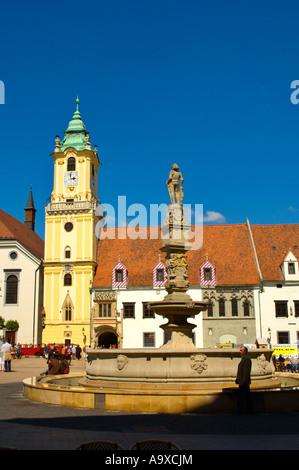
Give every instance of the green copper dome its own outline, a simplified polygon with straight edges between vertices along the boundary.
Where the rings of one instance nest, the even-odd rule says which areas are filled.
[[[69,123],[68,127],[64,133],[65,137],[60,144],[61,145],[60,150],[63,151],[67,148],[73,147],[77,150],[84,150],[86,142],[86,128],[82,120],[81,115],[78,108],[79,103],[79,99],[77,97],[76,102],[76,110],[73,115],[72,119]]]

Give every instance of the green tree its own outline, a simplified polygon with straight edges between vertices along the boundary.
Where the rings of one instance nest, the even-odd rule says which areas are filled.
[[[8,331],[14,331],[14,332],[18,331],[19,327],[19,325],[18,321],[14,320],[10,320],[6,322],[5,327]]]
[[[0,317],[0,329],[3,329],[5,326],[5,320],[1,315]]]

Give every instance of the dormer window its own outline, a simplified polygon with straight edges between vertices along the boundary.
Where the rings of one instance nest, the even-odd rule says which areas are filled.
[[[212,277],[212,273],[211,268],[204,268],[204,280],[207,281],[211,281]]]
[[[289,251],[283,262],[281,266],[282,273],[285,281],[298,281],[299,279],[298,264],[298,260],[294,254],[290,251]]]
[[[112,275],[112,287],[122,288],[127,286],[127,271],[124,265],[120,262],[113,268]]]
[[[288,263],[288,273],[291,274],[295,274],[295,263]]]
[[[215,285],[216,283],[216,272],[215,268],[209,260],[205,260],[207,261],[201,266],[200,271],[200,285]]]
[[[120,282],[122,283],[123,281],[123,271],[122,269],[118,269],[116,270],[115,271],[115,280],[117,283]]]
[[[153,270],[153,286],[156,287],[162,287],[165,285],[167,278],[166,269],[164,264],[161,261],[157,263]]]

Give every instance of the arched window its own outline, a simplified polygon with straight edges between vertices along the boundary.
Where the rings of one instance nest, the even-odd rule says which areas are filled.
[[[18,280],[17,276],[13,275],[9,275],[6,280],[6,304],[17,304],[18,294]]]
[[[72,286],[72,275],[68,273],[64,275],[64,286]]]
[[[68,245],[65,249],[65,258],[67,259],[71,258],[71,250],[69,246]]]
[[[68,157],[67,164],[67,171],[75,171],[76,169],[76,161],[74,157],[70,157],[69,159]]]

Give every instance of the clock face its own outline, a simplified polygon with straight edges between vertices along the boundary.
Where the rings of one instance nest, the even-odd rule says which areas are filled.
[[[78,172],[76,171],[72,171],[70,172],[66,172],[64,175],[64,185],[67,186],[76,186],[78,183]]]

